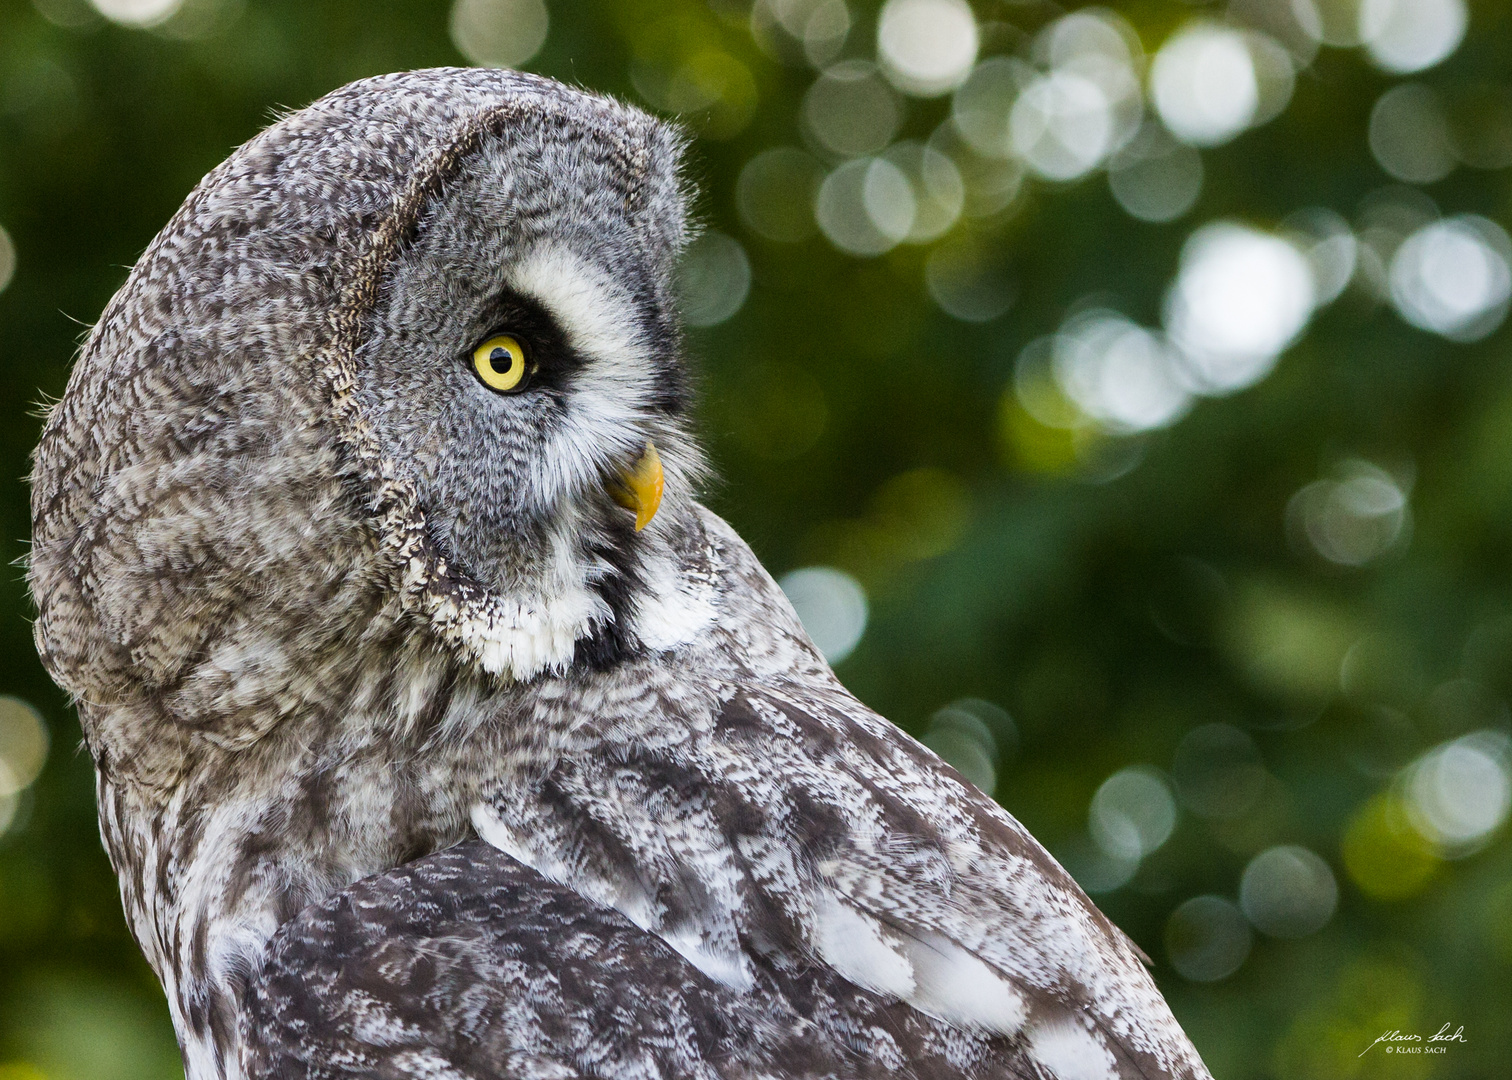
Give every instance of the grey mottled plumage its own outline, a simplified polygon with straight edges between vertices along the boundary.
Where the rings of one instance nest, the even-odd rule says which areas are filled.
[[[1131,946],[1023,829],[990,800],[841,688],[746,545],[693,499],[700,471],[669,281],[686,233],[677,133],[632,109],[525,74],[439,69],[357,82],[278,122],[208,175],[142,257],[96,327],[36,450],[32,579],[38,650],[74,698],[98,769],[101,824],[131,926],[167,991],[191,1080],[225,1077],[1054,1077],[1206,1077]],[[524,393],[494,394],[469,369],[470,349],[502,328],[528,341],[539,371]],[[639,534],[609,488],[649,439],[660,451],[668,485],[660,514]]]

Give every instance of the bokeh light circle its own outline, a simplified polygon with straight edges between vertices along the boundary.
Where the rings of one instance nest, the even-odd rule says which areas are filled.
[[[989,158],[1006,158],[1014,154],[1009,120],[1026,68],[1020,61],[1002,57],[991,57],[977,64],[965,82],[956,92],[952,100],[952,120],[960,136],[976,153]]]
[[[1371,563],[1399,545],[1407,535],[1410,519],[1407,493],[1395,477],[1372,463],[1358,459],[1348,459],[1335,467],[1334,476],[1305,485],[1288,503],[1287,516],[1292,533],[1304,537],[1309,547],[1330,562],[1342,566],[1359,567]]]
[[[1359,243],[1348,221],[1336,212],[1322,207],[1310,207],[1289,215],[1283,223],[1283,230],[1291,241],[1306,257],[1311,267],[1317,303],[1321,305],[1334,301],[1352,281],[1359,263]]]
[[[1117,202],[1127,213],[1139,220],[1154,223],[1165,223],[1178,219],[1189,211],[1197,200],[1202,190],[1204,171],[1200,153],[1188,145],[1172,138],[1158,122],[1145,122],[1137,135],[1110,160],[1108,171],[1109,186]]]
[[[1097,86],[1107,106],[1112,129],[1108,150],[1121,148],[1138,130],[1144,114],[1141,75],[1143,56],[1138,35],[1130,25],[1116,13],[1107,10],[1089,9],[1068,14],[1047,26],[1034,40],[1033,53],[1047,63],[1051,72],[1083,78]]]
[[[1187,979],[1197,982],[1215,982],[1227,978],[1242,966],[1252,947],[1252,936],[1248,922],[1237,906],[1222,897],[1206,895],[1189,899],[1171,913],[1165,929],[1165,944],[1173,967]]]
[[[1466,736],[1436,748],[1417,761],[1409,770],[1407,784],[1409,818],[1417,831],[1447,854],[1460,854],[1476,848],[1505,823],[1512,805],[1512,777],[1509,773],[1508,737],[1501,732],[1485,731]]]
[[[1459,342],[1478,341],[1493,332],[1504,320],[1512,293],[1512,241],[1498,224],[1477,215],[1462,215],[1423,226],[1406,238],[1393,254],[1389,274],[1391,300],[1404,321],[1420,328]]]
[[[965,183],[955,162],[947,155],[926,144],[910,140],[890,146],[882,157],[897,168],[908,180],[914,196],[914,218],[905,239],[910,243],[921,244],[933,242],[949,231],[959,219],[964,209],[966,197]]]
[[[1138,860],[1160,848],[1169,838],[1176,824],[1176,807],[1168,785],[1159,774],[1147,768],[1131,767],[1119,771],[1105,781],[1094,795],[1089,810],[1089,828],[1094,841],[1104,853],[1116,859]]]
[[[1014,399],[1024,412],[1044,427],[1068,431],[1079,428],[1086,423],[1086,417],[1062,390],[1054,373],[1055,340],[1053,336],[1043,336],[1030,341],[1020,352],[1015,365],[1013,385]]]
[[[1166,126],[1179,139],[1195,146],[1215,146],[1229,141],[1251,125],[1260,107],[1260,89],[1253,59],[1244,35],[1235,29],[1215,23],[1200,22],[1180,30],[1164,43],[1154,58],[1150,78],[1152,100]]]
[[[963,214],[970,217],[993,217],[1010,207],[1022,189],[1027,170],[1025,164],[1016,157],[1008,143],[1001,154],[985,155],[968,143],[952,119],[940,124],[925,144],[931,149],[950,159],[962,181],[965,195]],[[1003,131],[1008,130],[1006,117],[1003,122]]]
[[[850,655],[863,637],[868,617],[868,604],[865,590],[853,576],[833,567],[813,566],[792,571],[781,578],[779,584],[813,642],[831,664],[838,664]]]
[[[795,243],[813,236],[818,229],[814,214],[814,201],[825,175],[823,165],[810,154],[793,147],[778,147],[758,153],[743,168],[736,183],[736,208],[742,223],[753,232],[766,239],[782,243]]]
[[[745,251],[738,241],[726,234],[711,230],[696,238],[684,252],[678,275],[678,289],[683,319],[686,324],[697,327],[713,326],[726,321],[739,311],[749,294],[751,283],[751,267]]]
[[[1182,737],[1173,755],[1172,776],[1182,804],[1195,813],[1212,819],[1232,819],[1248,811],[1262,794],[1267,775],[1254,740],[1245,732],[1229,723],[1211,723],[1198,726]]]
[[[4,291],[14,278],[17,262],[16,250],[10,234],[0,225],[0,292]]]
[[[1395,179],[1411,184],[1430,184],[1450,174],[1458,163],[1451,139],[1445,110],[1437,94],[1429,87],[1419,84],[1404,84],[1389,89],[1377,101],[1371,111],[1367,132],[1368,141],[1373,155],[1382,168]]]
[[[1344,865],[1354,883],[1366,894],[1382,900],[1401,900],[1420,892],[1433,878],[1442,866],[1441,853],[1412,826],[1402,800],[1394,792],[1380,794],[1368,800],[1355,811],[1343,832],[1341,850]]]
[[[1300,251],[1281,238],[1238,224],[1220,221],[1201,228],[1190,237],[1183,249],[1178,276],[1166,300],[1165,321],[1168,334],[1185,356],[1195,390],[1219,395],[1245,388],[1267,375],[1283,350],[1300,334],[1312,314],[1315,298],[1311,267]]]
[[[1064,394],[1088,416],[1113,433],[1126,434],[1166,427],[1180,418],[1190,407],[1191,397],[1182,384],[1177,361],[1164,339],[1112,311],[1092,310],[1065,323],[1055,338],[1053,372]]]
[[[41,716],[29,703],[12,696],[0,696],[0,797],[15,796],[35,782],[46,760],[49,743],[47,727]]]
[[[759,0],[751,7],[750,26],[758,45],[777,59],[788,61],[792,59],[792,46],[796,45],[806,62],[816,68],[823,68],[834,61],[842,52],[853,23],[851,13],[844,0]],[[773,30],[779,30],[788,40],[781,43],[773,39]]]
[[[1468,16],[1464,0],[1362,0],[1359,11],[1359,33],[1373,62],[1386,71],[1396,74],[1417,72],[1436,65],[1455,51],[1463,39],[1468,23]]]
[[[1361,44],[1359,20],[1360,0],[1290,0],[1289,6],[1298,28],[1310,41],[1314,49],[1319,43],[1338,48],[1352,48]]]
[[[979,38],[975,16],[966,0],[887,0],[878,18],[877,50],[882,69],[889,81],[901,91],[914,96],[931,97],[946,93],[960,86],[970,73],[978,52]]]
[[[874,66],[863,62],[853,61],[835,65],[822,73],[805,94],[802,113],[806,128],[822,147],[834,154],[849,157],[878,153],[890,143],[898,129],[902,116],[891,90],[877,75]]]
[[[925,264],[925,286],[930,296],[941,309],[953,317],[968,323],[984,323],[1000,317],[1011,308],[1019,292],[1013,278],[989,250],[980,245],[963,240],[940,244],[931,250]]]
[[[1286,845],[1270,848],[1254,857],[1246,867],[1241,878],[1239,894],[1240,907],[1253,925],[1267,935],[1282,938],[1300,938],[1317,932],[1329,922],[1337,909],[1338,889],[1333,872],[1323,859],[1304,846]]]
[[[543,0],[456,0],[452,9],[449,28],[453,42],[460,53],[470,61],[481,66],[517,67],[531,60],[545,43],[549,28],[549,13]]]
[[[1032,171],[1047,179],[1065,181],[1081,177],[1099,165],[1113,148],[1114,124],[1112,105],[1100,85],[1081,75],[1056,70],[1031,82],[1017,98],[1010,113],[1009,128],[1013,149]]]
[[[885,159],[869,158],[848,162],[832,172],[820,186],[815,203],[815,215],[821,230],[835,247],[849,254],[865,257],[880,255],[906,239],[912,228],[917,206],[912,187],[900,168]]]
[[[1052,67],[1065,67],[1093,57],[1099,57],[1121,68],[1130,69],[1144,61],[1138,33],[1123,17],[1108,9],[1093,7],[1067,14],[1047,26],[1035,43],[1035,49]]]
[[[1258,98],[1255,112],[1250,127],[1260,126],[1279,116],[1290,102],[1295,89],[1298,61],[1287,47],[1266,33],[1252,30],[1243,34],[1249,53],[1256,81]]]
[[[148,28],[162,24],[174,16],[183,5],[183,0],[89,0],[95,9],[108,20],[124,26],[135,28]]]
[[[996,786],[999,745],[998,730],[1002,730],[1001,724],[1006,723],[1008,732],[1012,733],[1012,722],[1001,709],[988,703],[968,699],[963,702],[946,706],[932,715],[921,741],[986,794],[991,795]],[[995,720],[1001,717],[1000,723],[990,723],[982,716],[985,711]]]

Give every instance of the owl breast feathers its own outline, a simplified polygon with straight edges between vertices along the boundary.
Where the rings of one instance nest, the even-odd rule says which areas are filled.
[[[695,500],[702,474],[671,279],[688,231],[679,133],[631,108],[527,74],[438,69],[364,80],[282,118],[208,175],[143,255],[91,334],[35,455],[31,578],[40,655],[75,701],[97,769],[100,822],[132,929],[167,992],[190,1079],[253,1078],[1033,1077],[1055,1080],[1208,1076],[1132,946],[1004,810],[842,688],[747,545]]]

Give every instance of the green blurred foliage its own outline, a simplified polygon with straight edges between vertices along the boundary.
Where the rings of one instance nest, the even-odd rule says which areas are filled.
[[[703,421],[720,479],[709,495],[776,573],[819,563],[853,574],[870,597],[870,624],[839,674],[864,700],[948,754],[970,736],[991,751],[964,763],[1075,872],[1098,884],[1088,805],[1110,775],[1140,765],[1180,795],[1173,832],[1097,902],[1146,949],[1177,1014],[1220,1078],[1503,1076],[1512,1039],[1512,843],[1504,826],[1470,847],[1430,841],[1412,821],[1414,763],[1449,739],[1509,731],[1512,643],[1512,330],[1460,344],[1408,326],[1360,275],[1255,387],[1205,399],[1168,427],[1129,437],[1043,423],[1013,389],[1019,354],[1076,310],[1102,305],[1154,327],[1191,231],[1218,218],[1271,230],[1300,209],[1326,206],[1361,227],[1392,185],[1366,138],[1373,105],[1394,84],[1421,81],[1451,103],[1454,130],[1493,139],[1512,76],[1512,9],[1495,0],[1473,3],[1465,41],[1446,62],[1404,79],[1379,70],[1358,47],[1319,49],[1280,116],[1202,154],[1205,181],[1195,207],[1165,225],[1131,218],[1099,170],[1068,184],[1028,180],[1004,208],[957,222],[942,239],[863,258],[841,253],[798,211],[782,241],[756,234],[737,209],[742,169],[762,150],[795,146],[833,167],[800,118],[815,72],[794,41],[767,27],[761,43],[744,0],[550,0],[550,31],[529,69],[673,111],[697,133],[690,157],[701,221],[740,242],[751,263],[751,294],[733,319],[689,333],[702,373]],[[463,63],[442,0],[188,0],[173,19],[149,29],[112,25],[84,0],[0,0],[0,224],[15,244],[15,277],[0,295],[0,529],[20,558],[29,529],[24,473],[39,423],[34,405],[61,393],[77,343],[141,251],[201,175],[274,116],[355,78],[405,68]],[[177,1073],[165,1006],[125,929],[94,823],[92,777],[73,716],[34,660],[20,571],[0,580],[0,690],[34,703],[49,719],[52,754],[0,840],[0,1079],[166,1078]],[[1251,857],[1281,843],[1319,853],[1338,882],[1338,909],[1322,928],[1292,940],[1258,933],[1238,969],[1208,982],[1185,978],[1168,950],[1186,940],[1171,912],[1200,894],[1236,900]],[[1407,496],[1410,530],[1358,567],[1319,555],[1292,497],[1368,460]],[[1048,1],[976,0],[983,55],[1033,56],[1035,35],[1066,12]],[[926,264],[940,251],[962,253],[1008,311],[975,323],[948,316],[926,289]],[[1509,171],[1461,166],[1422,186],[1440,210],[1509,222]],[[1220,4],[1134,0],[1116,6],[1149,54],[1190,19],[1224,16]],[[1360,1054],[1385,1029],[1431,1032],[1463,1024],[1466,1040],[1431,1058]],[[951,99],[894,97],[902,138],[927,139],[948,118]],[[877,10],[855,3],[840,58],[874,57]],[[1197,759],[1198,729],[1229,740],[1234,759]]]

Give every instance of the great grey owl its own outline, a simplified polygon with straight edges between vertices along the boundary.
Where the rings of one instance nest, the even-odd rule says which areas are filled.
[[[98,770],[99,820],[132,930],[166,990],[190,1078],[757,1078],[961,1077],[1063,1080],[1209,1076],[1129,942],[1010,815],[841,686],[745,543],[695,500],[701,472],[671,281],[688,230],[678,131],[626,106],[526,74],[435,69],[359,81],[279,120],[209,174],[141,257],[95,327],[35,451],[30,569],[40,656],[75,702]]]

